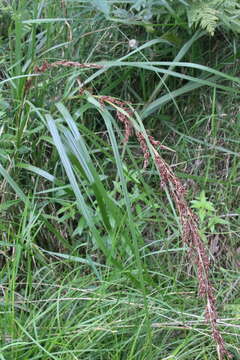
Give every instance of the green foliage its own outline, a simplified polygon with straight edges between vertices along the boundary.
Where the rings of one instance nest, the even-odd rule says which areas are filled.
[[[237,286],[239,275],[239,136],[240,130],[238,57],[239,40],[224,30],[238,28],[238,13],[229,7],[234,1],[208,5],[217,12],[216,25],[225,33],[220,42],[202,31],[195,31],[195,26],[202,28],[201,18],[194,20],[190,29],[186,13],[198,3],[183,0],[125,1],[57,1],[2,1],[2,14],[8,14],[8,28],[1,40],[0,63],[0,295],[0,359],[70,360],[75,359],[99,360],[146,359],[216,360],[216,351],[203,315],[204,305],[196,294],[196,277],[187,257],[188,250],[181,242],[181,226],[170,194],[163,188],[150,155],[148,168],[143,169],[144,157],[134,137],[125,144],[122,124],[117,122],[115,107],[99,103],[100,96],[111,96],[131,104],[133,126],[156,137],[165,147],[159,149],[162,156],[190,191],[186,196],[201,219],[201,230],[207,245],[214,235],[219,234],[219,256],[214,257],[214,267],[209,269],[215,289],[220,320],[218,325],[231,352],[239,357],[239,322],[233,311],[239,308],[239,290]],[[44,73],[37,72],[37,67],[63,60],[74,62],[102,64],[104,68],[51,67]],[[134,49],[129,46],[129,39],[136,39],[138,45]],[[85,96],[81,91],[84,83]]]
[[[91,2],[93,5],[94,6],[99,10],[103,12],[105,16],[108,16],[110,11],[110,7],[109,2],[108,0],[100,0],[102,1],[95,0],[91,0]]]
[[[240,30],[240,23],[239,19],[240,15],[240,5],[238,0],[210,0],[206,1],[198,0],[192,0],[189,7],[187,8],[187,12],[189,24],[190,27],[199,25],[211,35],[214,35],[215,30],[218,25],[224,25],[231,30],[239,32]]]
[[[10,4],[7,2],[3,0],[0,0],[0,38],[3,37],[7,37],[8,33],[8,29],[10,25],[13,12],[13,10]]]
[[[213,213],[215,210],[213,205],[212,202],[208,201],[205,195],[205,193],[203,190],[201,193],[197,199],[198,200],[193,200],[191,201],[192,205],[192,207],[198,210],[198,214],[201,222],[203,222],[208,215]]]
[[[216,225],[228,225],[228,221],[224,220],[220,216],[216,215],[216,210],[212,202],[206,199],[205,191],[202,191],[200,194],[196,199],[191,201],[192,205],[192,208],[197,210],[197,213],[199,217],[202,235],[206,242],[206,238],[203,234],[210,230],[213,234],[216,230]]]
[[[195,25],[196,26],[200,24],[202,28],[207,30],[211,35],[213,35],[219,19],[217,15],[218,15],[218,10],[215,9],[211,7],[209,3],[205,2],[198,1],[195,5],[195,2],[187,12],[189,22],[189,26]]]
[[[132,5],[129,10],[124,9],[118,4],[122,1],[111,2],[112,6],[111,13],[117,21],[121,21],[125,23],[139,24],[145,27],[147,31],[150,29],[154,32],[154,28],[152,26],[156,17],[161,21],[166,22],[171,19],[179,23],[184,23],[188,18],[188,25],[190,28],[195,27],[195,28],[199,27],[206,31],[213,36],[217,27],[220,26],[233,31],[240,32],[240,5],[238,0],[185,0],[187,1],[171,0],[165,1],[159,0],[153,1],[139,0],[135,2],[131,1]],[[108,17],[110,13],[110,2],[105,1],[104,9],[100,9]]]

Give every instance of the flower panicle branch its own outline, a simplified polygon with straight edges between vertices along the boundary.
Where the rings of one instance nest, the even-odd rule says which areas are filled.
[[[64,67],[72,67],[84,69],[100,69],[104,67],[104,65],[91,63],[82,63],[70,61],[62,60],[63,61],[58,61],[51,63],[45,62],[40,66],[35,66],[34,71],[37,73],[43,73],[47,71],[49,69],[55,67],[63,66]]]
[[[83,69],[100,69],[104,68],[104,65],[92,63],[82,63],[73,61],[63,60],[59,60],[61,61],[57,61],[50,63],[46,61],[41,65],[39,66],[36,65],[34,68],[34,72],[37,74],[41,74],[45,72],[51,68],[62,66],[65,67],[71,67]],[[24,92],[27,93],[32,86],[33,82],[33,78],[31,78],[26,81],[25,88]],[[83,94],[83,89],[82,92]]]
[[[127,143],[129,139],[129,138],[132,134],[132,125],[129,119],[130,119],[133,114],[129,107],[126,103],[115,98],[110,96],[100,96],[99,99],[102,106],[104,106],[106,102],[107,103],[111,105],[116,105],[117,109],[116,111],[116,115],[119,121],[123,124],[124,128],[124,135],[125,133],[124,142]],[[120,109],[122,110],[120,112],[119,108]]]

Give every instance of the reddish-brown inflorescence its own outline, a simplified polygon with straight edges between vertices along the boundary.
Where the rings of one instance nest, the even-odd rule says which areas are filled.
[[[231,355],[227,350],[223,338],[217,327],[217,322],[218,316],[216,308],[216,301],[211,283],[209,277],[209,272],[210,264],[208,255],[199,233],[198,226],[198,219],[191,209],[188,205],[185,197],[186,195],[186,189],[181,182],[175,175],[170,167],[162,158],[157,150],[157,146],[164,148],[159,141],[156,141],[153,137],[148,135],[148,139],[152,147],[154,155],[154,160],[161,179],[161,187],[167,187],[174,201],[179,214],[182,227],[182,237],[183,243],[187,245],[189,249],[189,253],[197,268],[197,272],[199,287],[199,295],[206,300],[205,319],[210,324],[212,332],[212,336],[217,345],[219,358],[221,360],[226,356],[231,359]],[[117,118],[124,124],[125,130],[125,140],[127,141],[130,135],[129,128],[132,129],[130,121],[132,113],[126,110],[126,103],[119,101],[114,98],[105,96],[100,98],[102,104],[106,101],[109,103],[116,104],[124,110],[125,114],[117,110]],[[134,132],[144,155],[144,163],[143,167],[146,168],[148,164],[150,156],[149,148],[145,136],[142,132],[134,130]]]
[[[219,359],[222,360],[225,356],[231,359],[231,355],[227,350],[223,338],[217,327],[217,322],[218,316],[216,308],[216,301],[213,288],[209,278],[209,272],[210,264],[206,249],[200,236],[198,228],[198,219],[191,209],[188,205],[186,199],[186,190],[179,179],[176,177],[171,168],[162,158],[156,147],[165,148],[160,142],[155,140],[152,136],[147,135],[149,141],[152,146],[152,151],[154,155],[154,161],[161,179],[161,187],[168,188],[178,211],[182,227],[182,237],[183,243],[187,245],[192,259],[197,268],[198,286],[199,295],[206,300],[206,306],[205,315],[206,321],[210,324],[212,332],[212,336],[217,345]],[[143,167],[146,168],[148,164],[150,156],[149,148],[144,133],[133,129],[131,122],[131,118],[133,114],[127,103],[119,100],[110,96],[99,96],[99,100],[103,107],[107,103],[118,108],[116,116],[120,122],[124,125],[125,137],[124,141],[127,142],[130,136],[134,133],[138,141],[144,156],[144,162]],[[67,61],[59,61],[52,63],[45,63],[41,66],[34,69],[36,73],[42,73],[52,67],[63,66],[67,67],[90,68],[101,69],[103,65],[93,64],[82,64],[77,62]]]
[[[38,73],[42,73],[48,70],[49,68],[62,66],[66,67],[70,67],[85,68],[91,68],[100,69],[104,67],[105,66],[98,64],[82,63],[70,61],[61,60],[63,61],[58,61],[51,63],[46,62],[42,64],[39,68],[37,65],[34,69],[35,72]]]
[[[132,112],[129,108],[126,103],[119,100],[113,97],[109,96],[100,96],[100,103],[104,106],[105,103],[108,103],[112,105],[115,105],[122,110],[121,112],[118,108],[116,114],[118,119],[124,126],[124,133],[125,135],[124,142],[127,143],[132,133],[132,126],[130,121],[131,115],[132,117]]]

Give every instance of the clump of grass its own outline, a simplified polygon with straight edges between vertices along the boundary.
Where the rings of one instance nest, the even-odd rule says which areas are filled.
[[[222,350],[218,344],[219,359],[226,347],[239,358],[239,274],[239,201],[238,196],[239,136],[238,97],[239,93],[238,54],[239,37],[216,30],[216,36],[211,39],[203,32],[189,30],[183,16],[173,7],[156,7],[150,33],[141,20],[141,10],[130,11],[137,19],[125,19],[132,2],[111,1],[111,10],[123,10],[124,26],[116,14],[106,18],[99,8],[91,7],[91,1],[61,1],[33,1],[11,1],[10,22],[0,35],[2,50],[0,54],[1,76],[0,119],[0,175],[2,179],[0,201],[0,275],[0,328],[1,360],[13,359],[70,360],[77,358],[107,360],[165,359],[188,360],[217,359],[214,341],[227,343]],[[202,190],[214,205],[216,217],[231,219],[227,224],[220,221],[212,228],[209,216],[202,222],[198,207],[200,223],[192,212],[189,219],[186,188],[190,197],[196,199]],[[214,309],[211,319],[202,314],[202,295],[208,305],[207,286],[211,286]],[[192,263],[203,272],[202,287],[196,296],[197,275],[191,273]],[[203,235],[203,250],[194,235],[199,228]],[[159,150],[167,150],[165,143],[175,150],[172,156]],[[161,131],[161,143],[149,135]],[[136,48],[131,48],[130,39],[137,40]],[[179,236],[179,222],[186,240]],[[204,264],[204,269],[198,265],[200,254]],[[125,141],[118,143],[115,133]],[[179,185],[182,194],[174,194]],[[217,325],[222,334],[213,332]],[[40,75],[52,69],[52,74]],[[206,325],[212,318],[213,326]],[[159,188],[158,173],[162,180]],[[189,247],[189,260],[185,256]],[[123,138],[121,123],[125,129]]]
[[[180,218],[182,229],[182,243],[187,245],[189,249],[189,257],[197,267],[198,287],[199,296],[205,299],[206,303],[205,314],[205,319],[210,325],[213,339],[216,343],[218,356],[220,360],[224,359],[225,355],[229,359],[233,357],[226,348],[224,340],[217,326],[218,316],[216,306],[216,300],[211,282],[209,273],[210,263],[207,251],[201,238],[198,226],[198,219],[191,209],[188,205],[186,198],[187,193],[186,189],[170,167],[159,154],[158,147],[164,148],[160,141],[156,141],[153,136],[148,135],[142,131],[134,127],[134,123],[132,122],[133,112],[127,103],[113,97],[104,95],[106,96],[96,96],[102,107],[106,103],[113,106],[117,110],[116,115],[117,119],[123,124],[125,132],[124,142],[127,143],[131,135],[135,135],[144,156],[144,162],[143,167],[146,168],[151,154],[153,155],[153,159],[161,180],[160,186],[169,191],[177,209]],[[82,64],[78,62],[68,61],[63,60],[52,63],[45,63],[39,67],[35,67],[35,72],[42,73],[53,67],[63,66],[66,67],[89,68],[102,68],[102,65],[94,64]],[[80,93],[84,95],[84,89],[80,89]]]

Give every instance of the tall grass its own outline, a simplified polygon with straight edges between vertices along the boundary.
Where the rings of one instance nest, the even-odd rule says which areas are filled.
[[[150,33],[145,23],[128,26],[108,18],[115,5],[126,11],[133,2],[125,2],[53,1],[11,2],[8,12],[10,19],[7,36],[0,38],[6,50],[1,53],[1,69],[0,96],[1,112],[0,137],[1,282],[0,359],[217,359],[230,354],[239,359],[238,242],[239,235],[238,224],[239,213],[238,196],[239,121],[237,113],[239,90],[235,50],[239,39],[224,33],[224,49],[218,42],[213,52],[212,41],[205,32],[186,32],[187,24],[177,26],[169,7],[168,20],[160,16],[155,31]],[[203,189],[214,211],[198,224],[187,202],[197,198]],[[209,327],[204,318],[204,303],[197,292],[198,280],[200,293],[207,299]],[[138,39],[139,45],[135,50],[129,47],[129,39]],[[180,182],[189,190],[188,195],[180,191]],[[200,211],[207,205],[197,201]],[[171,35],[176,29],[178,41]]]

